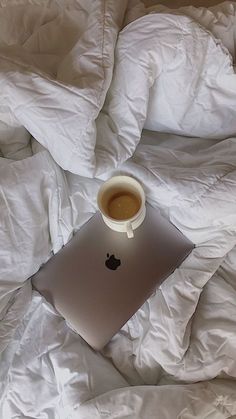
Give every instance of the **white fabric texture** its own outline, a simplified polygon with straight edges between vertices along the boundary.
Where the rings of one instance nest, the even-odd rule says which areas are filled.
[[[227,49],[233,58],[234,60],[236,56],[236,31],[235,27],[236,19],[236,6],[235,2],[227,1],[211,7],[199,7],[187,6],[176,9],[170,9],[165,6],[158,4],[148,8],[148,12],[151,13],[155,12],[162,13],[170,13],[174,15],[176,14],[188,16],[198,23],[204,28],[212,33],[214,37],[218,40],[220,40]]]
[[[63,168],[85,176],[92,176],[95,169],[95,158],[94,151],[96,139],[96,128],[95,121],[102,106],[111,80],[114,60],[114,48],[118,31],[122,24],[126,4],[125,0],[120,2],[96,0],[87,2],[65,2],[65,7],[56,2],[49,5],[45,3],[44,7],[34,4],[25,6],[10,4],[0,10],[0,70],[1,109],[9,109],[23,126],[44,146],[48,149],[57,163]]]
[[[177,14],[157,14],[145,16],[131,23],[120,33],[116,51],[116,56],[113,80],[106,101],[104,109],[98,117],[98,132],[104,132],[97,138],[97,171],[99,175],[106,168],[110,168],[131,157],[140,140],[141,132],[143,127],[150,130],[179,134],[192,137],[215,138],[225,138],[236,134],[236,117],[235,113],[236,87],[236,77],[232,63],[232,58],[222,42],[216,40],[211,33],[203,28],[190,17]],[[107,145],[106,138],[113,138]]]
[[[57,18],[75,30],[76,45],[82,47],[84,40],[84,27],[88,29],[88,37],[100,34],[100,25],[87,28],[87,18],[95,4],[99,6],[91,22],[99,21],[103,1],[59,1],[51,2],[2,0],[0,11],[0,42],[1,46],[0,77],[4,102],[0,110],[0,237],[1,241],[0,262],[0,417],[6,419],[86,419],[94,418],[221,419],[234,418],[236,414],[236,283],[236,136],[219,141],[210,138],[197,138],[144,131],[140,137],[148,106],[150,82],[156,70],[156,57],[151,53],[151,72],[146,53],[141,55],[141,40],[152,49],[153,44],[146,41],[150,34],[150,27],[171,24],[166,46],[162,45],[163,57],[171,57],[170,43],[175,44],[175,22],[182,22],[183,30],[193,28],[201,35],[200,41],[215,49],[212,60],[222,64],[223,68],[232,69],[229,56],[222,44],[216,43],[212,35],[188,18],[173,15],[148,15],[128,25],[121,35],[117,45],[114,78],[107,96],[106,104],[97,120],[97,130],[104,135],[97,138],[95,154],[97,178],[84,177],[88,167],[86,160],[82,170],[75,171],[80,175],[63,170],[55,161],[56,156],[46,150],[51,129],[55,138],[65,122],[63,115],[68,106],[74,107],[74,102],[65,102],[65,96],[61,94],[62,82],[52,82],[51,75],[62,57],[49,51],[49,58],[41,63],[48,66],[46,72],[30,73],[30,83],[26,82],[29,73],[19,72],[17,55],[25,41],[30,51],[25,47],[24,56],[40,66],[39,50],[46,53],[42,34],[59,36],[63,47],[63,33],[54,25]],[[79,229],[97,210],[96,197],[100,183],[115,173],[131,174],[142,183],[149,203],[158,209],[195,243],[196,247],[184,262],[145,303],[101,352],[95,352],[71,329],[58,313],[31,287],[30,276],[69,240],[75,230]],[[60,106],[53,107],[58,123],[53,119],[48,102],[47,87],[52,84],[55,89],[55,97]],[[124,17],[127,23],[141,13],[141,6],[130,1],[128,12]],[[117,75],[127,61],[134,59],[137,67],[133,74],[134,84],[125,70]],[[112,54],[118,26],[110,19],[106,34],[112,41]],[[131,44],[136,36],[135,55],[120,55],[129,38]],[[72,150],[69,143],[57,154],[65,163]],[[30,131],[40,142],[30,137],[21,116],[38,129],[36,133]],[[83,71],[93,68],[93,57],[89,57]],[[9,15],[15,19],[15,31],[7,25]],[[30,106],[23,108],[21,97],[33,100]],[[35,114],[33,105],[37,94],[40,99]],[[93,140],[88,135],[86,147],[94,147]],[[107,1],[112,10],[116,10],[117,2]],[[87,104],[83,104],[79,112],[88,112]],[[218,102],[216,109],[221,117],[223,111]],[[90,89],[89,79],[85,79],[85,90]],[[73,79],[72,74],[65,70],[64,76]],[[37,46],[35,55],[31,53],[30,47]],[[205,29],[215,32],[212,20],[211,27]],[[8,67],[9,45],[12,50]],[[17,113],[17,99],[22,110]],[[210,57],[206,54],[203,67]]]
[[[224,6],[214,31],[213,16],[191,10],[188,15],[156,13],[148,15],[129,23],[120,34],[116,50],[116,60],[113,80],[103,112],[99,114],[111,81],[114,61],[114,46],[124,18],[126,1],[119,2],[98,0],[94,2],[65,2],[65,7],[59,2],[45,2],[43,7],[35,3],[26,6],[12,2],[0,10],[1,29],[0,34],[0,83],[2,100],[0,112],[11,116],[21,129],[25,129],[50,152],[54,159],[62,168],[83,176],[97,176],[115,167],[132,155],[140,139],[142,127],[157,131],[208,138],[225,138],[236,134],[235,112],[236,80],[231,57],[227,47],[234,51],[234,37],[231,30],[234,20],[235,6]],[[129,22],[136,16],[140,16],[143,9],[131,2],[132,7],[124,21]],[[222,15],[229,24],[221,24]],[[230,36],[225,36],[227,26],[230,30]],[[224,42],[216,39],[221,34]],[[14,20],[14,27],[7,23]],[[23,18],[24,26],[20,24]]]

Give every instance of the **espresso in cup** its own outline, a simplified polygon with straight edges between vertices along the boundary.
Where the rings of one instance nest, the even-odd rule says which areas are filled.
[[[97,201],[98,201],[98,205],[104,221],[111,229],[121,232],[126,232],[130,239],[134,236],[133,230],[139,227],[143,221],[146,213],[145,200],[145,195],[142,187],[138,181],[131,177],[127,176],[114,176],[102,185],[99,191]]]
[[[122,190],[120,191],[115,193],[109,200],[107,204],[107,212],[110,217],[116,220],[123,220],[131,218],[139,211],[141,203],[141,201],[139,197],[133,193],[126,190]]]

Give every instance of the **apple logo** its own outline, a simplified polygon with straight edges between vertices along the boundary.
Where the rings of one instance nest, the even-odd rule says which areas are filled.
[[[108,252],[107,255],[107,261],[106,259],[105,264],[108,269],[115,270],[121,265],[121,263],[120,259],[118,259],[113,255],[110,256]]]

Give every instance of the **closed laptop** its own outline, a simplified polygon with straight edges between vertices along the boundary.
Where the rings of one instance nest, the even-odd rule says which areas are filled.
[[[95,214],[75,235],[68,244],[64,247],[44,265],[32,279],[34,287],[45,297],[89,345],[99,351],[138,309],[161,283],[176,269],[195,246],[184,235],[155,209],[147,204],[147,212],[145,220],[135,232],[134,238],[129,239],[125,233],[115,232],[105,225],[100,214]]]

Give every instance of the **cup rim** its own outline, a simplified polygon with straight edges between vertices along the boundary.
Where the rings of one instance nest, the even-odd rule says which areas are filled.
[[[101,214],[112,222],[116,224],[121,224],[134,221],[138,218],[143,211],[143,207],[145,206],[145,194],[142,185],[134,178],[130,176],[124,175],[115,175],[110,178],[101,185],[98,192],[97,197],[97,204]],[[106,186],[109,182],[110,181],[116,178],[125,178],[130,180],[130,179],[136,183],[140,189],[141,199],[141,204],[139,209],[135,215],[129,218],[118,220],[114,218],[111,217],[102,211],[101,207],[99,204],[99,197],[103,191],[102,192],[102,188]]]

